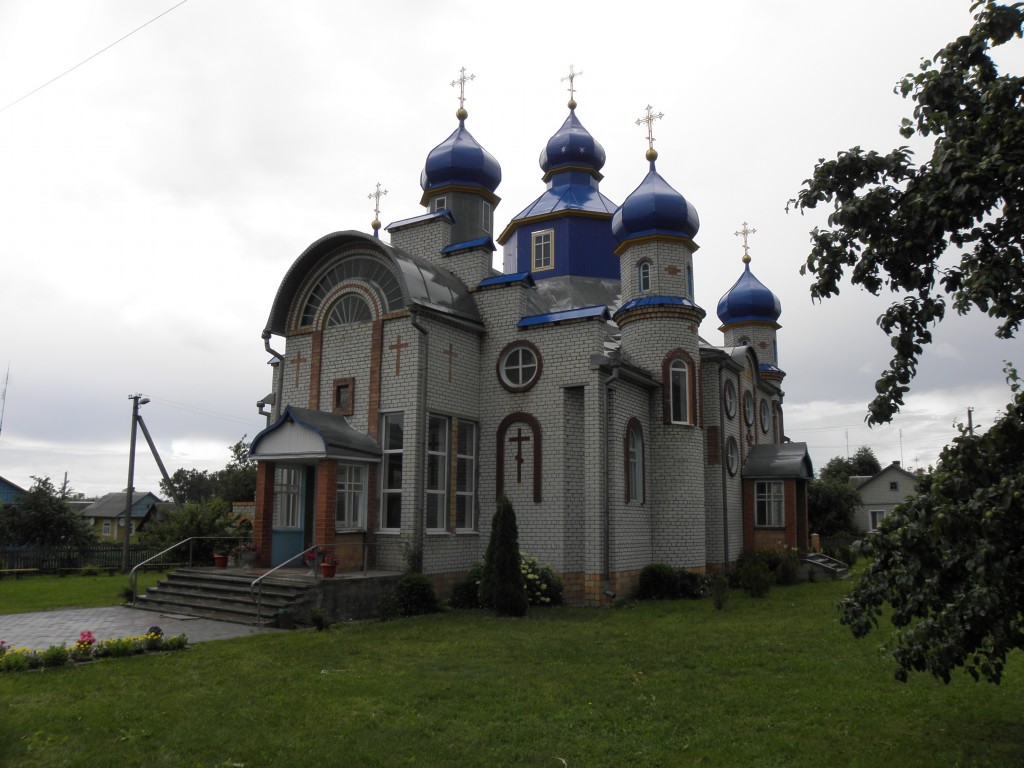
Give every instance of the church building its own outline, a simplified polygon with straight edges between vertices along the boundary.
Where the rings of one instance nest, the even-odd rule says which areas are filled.
[[[498,497],[508,496],[517,516],[520,547],[560,574],[569,603],[595,606],[635,593],[643,566],[660,562],[698,572],[722,571],[746,549],[807,546],[807,484],[813,473],[806,445],[785,440],[777,338],[781,303],[752,273],[743,224],[744,256],[739,278],[717,305],[721,342],[712,344],[698,332],[707,312],[695,303],[699,218],[694,206],[657,172],[652,124],[659,116],[647,107],[647,170],[637,163],[638,187],[619,205],[599,191],[606,151],[578,120],[571,76],[567,118],[540,149],[543,191],[497,232],[494,225],[502,167],[467,130],[463,69],[455,131],[428,153],[420,177],[422,213],[384,226],[374,219],[371,233],[348,230],[323,235],[297,257],[281,280],[262,338],[273,361],[273,391],[258,404],[269,422],[250,447],[259,466],[254,531],[263,566],[283,564],[315,544],[337,555],[340,570],[400,570],[417,560],[443,596],[484,554]],[[500,246],[504,271],[491,267]]]

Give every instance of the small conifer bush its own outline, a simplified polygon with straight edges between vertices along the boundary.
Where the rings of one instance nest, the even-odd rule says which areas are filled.
[[[490,537],[485,555],[485,564],[481,575],[480,598],[485,607],[492,608],[496,614],[516,617],[525,615],[528,603],[518,543],[518,529],[514,510],[510,501],[503,494],[499,499],[493,520]]]

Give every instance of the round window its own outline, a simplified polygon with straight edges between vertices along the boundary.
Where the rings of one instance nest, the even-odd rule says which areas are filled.
[[[760,419],[762,431],[766,433],[769,431],[771,424],[771,409],[768,400],[762,398],[760,405]]]
[[[726,465],[730,475],[735,475],[738,470],[739,458],[738,444],[735,437],[730,436],[727,440],[726,447]]]
[[[527,390],[535,384],[540,375],[542,364],[539,352],[530,342],[513,342],[504,349],[498,361],[498,374],[501,384],[509,391],[518,392]]]
[[[743,398],[744,420],[748,427],[754,425],[755,415],[754,397],[750,392],[746,392]]]
[[[737,404],[737,394],[735,385],[730,379],[725,382],[723,398],[724,402],[724,408],[726,416],[731,419],[735,417]]]

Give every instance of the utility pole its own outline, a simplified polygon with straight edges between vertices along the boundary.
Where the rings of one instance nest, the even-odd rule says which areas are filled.
[[[133,504],[134,486],[134,473],[137,427],[139,416],[139,406],[150,401],[138,393],[128,397],[133,401],[128,474],[123,540],[121,573],[128,573],[130,569],[129,554],[131,530],[131,513]]]
[[[974,437],[973,416],[973,407],[968,407],[967,411],[968,419],[968,432],[969,436]]]

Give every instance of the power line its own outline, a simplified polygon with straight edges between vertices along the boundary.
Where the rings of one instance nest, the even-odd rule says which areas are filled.
[[[100,55],[177,8],[189,0],[182,0],[179,2],[145,23],[74,66],[1,108],[0,112],[5,111],[16,104],[38,92],[83,65]]]

